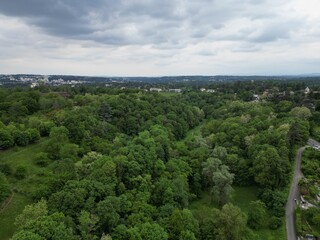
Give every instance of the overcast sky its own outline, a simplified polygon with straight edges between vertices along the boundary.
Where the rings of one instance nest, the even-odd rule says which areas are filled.
[[[124,76],[196,75],[214,75],[218,74],[231,75],[266,75],[316,73],[320,73],[320,0],[315,0],[0,0],[0,73],[75,74],[79,75]]]

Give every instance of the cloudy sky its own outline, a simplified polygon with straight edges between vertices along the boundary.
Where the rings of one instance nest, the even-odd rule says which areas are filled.
[[[262,75],[320,73],[320,0],[314,0],[45,0],[0,0],[0,73],[75,74],[79,75],[124,76],[196,75],[236,74],[243,75]]]

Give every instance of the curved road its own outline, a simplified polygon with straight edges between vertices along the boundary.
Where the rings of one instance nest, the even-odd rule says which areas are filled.
[[[300,169],[301,164],[301,160],[302,154],[305,149],[305,147],[301,147],[298,151],[296,157],[295,165],[295,169],[288,199],[286,206],[286,221],[287,239],[290,240],[296,240],[297,238],[295,228],[295,226],[294,211],[297,205],[295,201],[295,199],[300,199],[300,193],[298,185],[299,181],[302,177],[303,176]],[[308,139],[308,145],[315,146],[320,146],[320,143],[312,139]]]

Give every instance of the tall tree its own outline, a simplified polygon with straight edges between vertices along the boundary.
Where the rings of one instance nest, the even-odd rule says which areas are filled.
[[[229,168],[225,165],[217,158],[208,158],[206,162],[203,163],[203,175],[207,178],[210,189],[210,192],[212,199],[216,199],[219,204],[222,204],[226,202],[231,194],[232,188],[231,186],[235,175],[229,172]]]
[[[231,204],[225,204],[215,220],[215,224],[216,228],[215,231],[216,239],[223,240],[238,240],[243,239],[243,234],[245,233],[246,229],[247,217],[241,210],[241,209]]]

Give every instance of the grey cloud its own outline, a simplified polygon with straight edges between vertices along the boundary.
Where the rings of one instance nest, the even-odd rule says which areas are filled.
[[[204,41],[217,41],[225,40],[261,42],[267,42],[289,37],[289,32],[285,27],[261,26],[261,29],[251,29],[253,34],[249,34],[239,31],[242,25],[232,33],[224,34],[223,32],[226,26],[230,21],[246,17],[254,22],[272,16],[276,19],[280,17],[270,8],[266,8],[264,4],[271,6],[284,1],[266,0],[262,1],[250,0],[227,0],[223,1],[211,0],[192,1],[174,0],[164,0],[160,1],[150,0],[50,0],[30,0],[26,1],[16,0],[5,0],[0,2],[0,14],[21,18],[26,22],[38,28],[49,35],[76,40],[88,40],[102,44],[115,45],[136,45],[153,44],[160,48],[182,48],[187,45]]]

